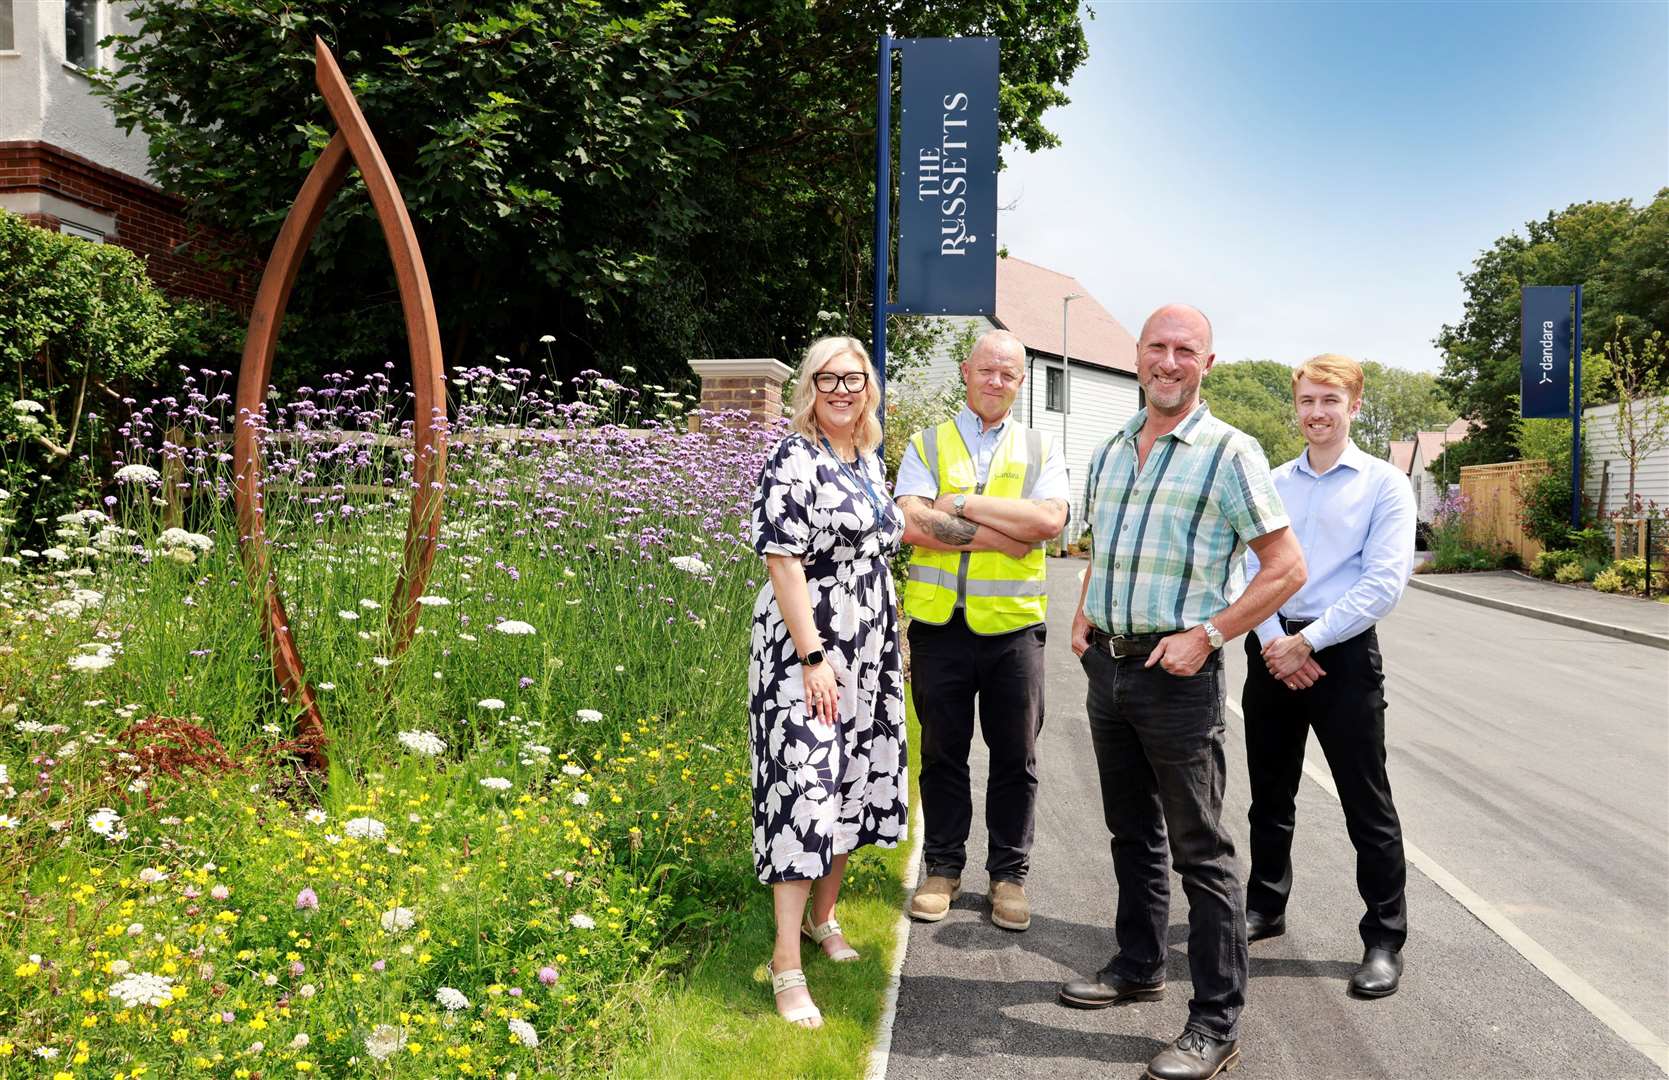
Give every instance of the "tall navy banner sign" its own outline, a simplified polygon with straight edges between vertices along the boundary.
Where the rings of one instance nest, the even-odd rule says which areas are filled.
[[[925,314],[993,314],[995,309],[999,51],[997,38],[916,38],[891,40],[903,59],[896,301],[891,311]]]
[[[1572,301],[1574,289],[1569,286],[1526,286],[1522,291],[1521,417],[1526,418],[1568,418],[1571,414]]]

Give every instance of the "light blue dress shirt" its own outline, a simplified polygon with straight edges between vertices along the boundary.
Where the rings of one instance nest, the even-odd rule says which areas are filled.
[[[984,485],[996,450],[1013,427],[1019,426],[1011,414],[987,431],[983,430],[983,421],[964,404],[955,417],[957,428],[974,459],[977,481]],[[894,497],[919,496],[932,500],[938,496],[938,478],[929,471],[917,451],[912,437],[901,459],[894,491]],[[1058,440],[1049,439],[1046,457],[1031,496],[1037,500],[1057,499],[1069,500],[1069,485],[1064,461]]]
[[[1351,441],[1333,467],[1318,475],[1310,467],[1308,452],[1274,470],[1274,480],[1309,569],[1306,584],[1283,605],[1280,615],[1294,620],[1315,619],[1301,632],[1316,652],[1366,632],[1394,609],[1412,572],[1416,513],[1411,484],[1390,463],[1369,456]],[[1271,617],[1257,628],[1260,644],[1265,646],[1284,634],[1277,618]],[[1247,552],[1248,581],[1260,566],[1255,553]]]

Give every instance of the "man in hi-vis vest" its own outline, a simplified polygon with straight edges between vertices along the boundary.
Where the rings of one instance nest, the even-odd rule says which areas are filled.
[[[1064,461],[1056,441],[1013,420],[1009,414],[1025,377],[1025,347],[1015,335],[998,329],[982,336],[960,367],[968,398],[955,419],[914,435],[901,462],[894,494],[908,521],[903,542],[914,545],[902,609],[910,617],[911,694],[921,726],[920,785],[927,877],[910,902],[909,915],[930,923],[944,918],[960,890],[972,813],[968,759],[978,697],[981,734],[991,752],[985,801],[992,922],[1005,929],[1023,932],[1031,923],[1023,884],[1029,865],[1037,784],[1035,742],[1043,720],[1046,573],[1043,543],[1059,535],[1068,520],[1069,488]]]

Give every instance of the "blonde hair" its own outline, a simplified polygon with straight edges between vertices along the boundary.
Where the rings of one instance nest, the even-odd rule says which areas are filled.
[[[814,376],[830,363],[843,356],[852,355],[862,361],[867,378],[863,402],[854,433],[855,446],[861,454],[870,452],[880,445],[882,432],[879,417],[881,390],[877,374],[862,343],[851,337],[838,336],[819,339],[809,346],[800,365],[791,402],[791,428],[814,443],[821,437],[814,414],[816,392]]]
[[[1314,382],[1344,388],[1352,403],[1360,399],[1363,392],[1365,377],[1361,365],[1353,359],[1337,354],[1322,354],[1305,361],[1294,368],[1292,376],[1292,390],[1295,397],[1300,380],[1307,378]]]

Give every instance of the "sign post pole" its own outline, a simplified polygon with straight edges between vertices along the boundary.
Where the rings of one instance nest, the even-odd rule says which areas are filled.
[[[872,360],[878,376],[882,401],[883,431],[885,410],[888,283],[890,256],[889,226],[891,205],[890,118],[892,71],[892,40],[889,33],[883,32],[879,37],[874,234],[874,285],[872,327]]]
[[[1572,422],[1571,480],[1572,486],[1571,525],[1573,529],[1581,529],[1581,496],[1582,480],[1581,457],[1581,426],[1583,415],[1583,404],[1581,380],[1582,349],[1581,336],[1582,310],[1582,285],[1574,286],[1573,355],[1573,393],[1571,410]]]

